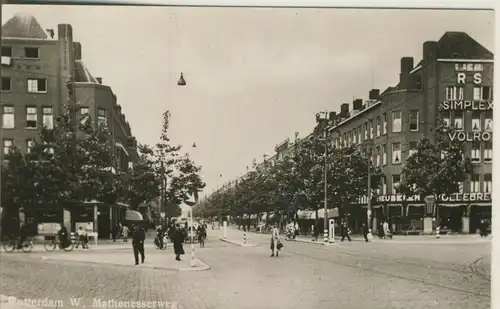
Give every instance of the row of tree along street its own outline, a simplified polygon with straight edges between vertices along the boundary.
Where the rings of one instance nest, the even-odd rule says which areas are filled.
[[[28,216],[36,218],[40,211],[45,209],[58,210],[66,209],[71,211],[75,207],[79,207],[83,201],[97,201],[109,204],[120,202],[129,204],[131,209],[137,209],[140,205],[147,204],[161,195],[165,205],[166,218],[180,215],[180,205],[190,192],[202,190],[205,185],[200,177],[201,167],[195,165],[187,154],[180,155],[181,146],[172,144],[168,136],[170,112],[163,113],[163,126],[159,142],[155,146],[139,145],[139,161],[134,163],[133,168],[125,171],[115,171],[116,162],[113,153],[114,141],[105,125],[93,124],[89,117],[80,122],[75,120],[78,109],[73,105],[65,105],[61,116],[57,117],[53,128],[41,128],[37,138],[28,152],[23,154],[15,144],[4,157],[5,161],[2,167],[2,227],[9,225],[6,218],[16,217],[20,209]]]
[[[269,224],[270,214],[274,214],[271,221],[280,222],[297,219],[299,210],[314,211],[318,221],[318,210],[324,208],[325,168],[325,146],[327,146],[326,173],[328,209],[337,208],[340,217],[350,213],[350,207],[359,203],[360,197],[367,196],[368,182],[368,166],[370,165],[372,200],[377,199],[377,192],[381,187],[382,171],[379,167],[375,167],[369,158],[372,157],[369,145],[354,145],[336,148],[330,141],[325,145],[325,140],[321,136],[321,128],[316,133],[294,144],[291,156],[270,164],[265,162],[258,169],[254,163],[254,168],[232,186],[214,193],[195,208],[195,215],[201,217],[220,217],[230,216],[237,219],[241,224],[250,225],[250,221],[242,219],[266,214],[266,220]],[[416,151],[404,162],[401,171],[401,182],[394,193],[410,196],[419,195],[425,197],[431,195],[436,197],[442,194],[458,193],[460,184],[467,180],[473,169],[469,158],[465,156],[463,143],[455,141],[451,142],[445,139],[449,128],[445,127],[443,122],[439,121],[431,139],[424,138],[419,141]],[[366,222],[366,217],[360,219]]]

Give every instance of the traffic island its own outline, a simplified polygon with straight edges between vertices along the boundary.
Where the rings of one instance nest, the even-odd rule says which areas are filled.
[[[199,259],[195,259],[194,266],[191,266],[191,259],[189,254],[181,256],[182,261],[175,261],[175,255],[171,252],[146,252],[146,258],[144,264],[135,265],[132,250],[131,248],[129,252],[109,252],[84,253],[76,252],[63,254],[55,253],[42,256],[42,259],[47,261],[62,262],[73,262],[77,263],[110,266],[116,266],[136,268],[141,268],[156,269],[185,272],[186,271],[203,271],[208,270],[211,268]]]
[[[243,247],[253,247],[257,246],[256,244],[246,243],[239,241],[228,239],[229,238],[220,237],[220,240],[224,242]]]

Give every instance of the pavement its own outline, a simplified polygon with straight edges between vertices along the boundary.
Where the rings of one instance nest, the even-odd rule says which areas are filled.
[[[390,246],[383,242],[337,242],[331,246],[315,246],[300,242],[284,242],[284,247],[279,257],[270,257],[269,235],[248,234],[249,241],[257,246],[244,248],[220,241],[222,231],[209,230],[205,249],[196,248],[196,256],[211,267],[209,271],[185,272],[143,267],[134,267],[104,263],[91,264],[69,261],[41,259],[49,254],[43,252],[2,254],[0,268],[0,290],[2,294],[24,299],[45,300],[50,305],[38,307],[49,308],[75,308],[80,307],[107,308],[101,304],[107,301],[138,302],[154,302],[157,309],[170,303],[170,308],[209,309],[227,309],[231,308],[254,309],[299,309],[359,308],[381,309],[392,308],[411,309],[430,308],[449,309],[490,308],[491,282],[488,276],[491,262],[491,243],[479,241],[475,243],[445,243],[440,246],[431,246],[420,243],[400,243],[396,246]],[[172,252],[155,253],[148,249],[146,260],[157,254],[173,260]],[[88,252],[97,255],[108,254],[114,257],[120,250]],[[79,252],[55,253],[61,255],[84,254]],[[134,262],[131,251],[127,261]],[[1,309],[22,308],[18,307],[6,308],[3,303]],[[56,301],[62,301],[58,307],[54,305]],[[189,254],[189,246],[185,246],[185,251]]]

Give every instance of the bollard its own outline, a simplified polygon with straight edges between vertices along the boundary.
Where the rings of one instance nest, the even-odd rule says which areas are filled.
[[[227,221],[223,221],[223,235],[225,236],[223,236],[226,240],[227,238]]]
[[[329,241],[329,236],[328,229],[325,228],[324,231],[324,242],[326,245]]]
[[[244,244],[246,244],[247,240],[247,233],[245,230],[244,235]]]
[[[439,239],[440,237],[440,228],[438,225],[436,228],[436,238]]]

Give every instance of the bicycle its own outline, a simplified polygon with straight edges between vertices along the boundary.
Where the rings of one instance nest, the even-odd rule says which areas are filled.
[[[60,249],[64,249],[64,251],[69,252],[71,252],[74,248],[74,244],[69,238],[67,241],[67,245],[63,248],[61,248],[59,238],[57,238],[49,241],[44,244],[44,247],[47,252],[53,252],[58,246]]]
[[[10,253],[16,250],[21,250],[26,253],[31,252],[34,247],[33,241],[30,239],[25,239],[21,245],[20,249],[18,245],[18,240],[14,238],[12,238],[2,244],[5,251],[6,252]]]

